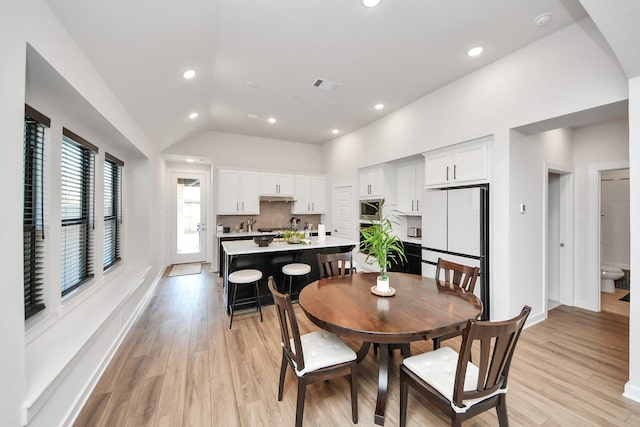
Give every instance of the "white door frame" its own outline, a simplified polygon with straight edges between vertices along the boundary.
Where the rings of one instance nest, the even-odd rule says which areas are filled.
[[[601,288],[600,284],[601,274],[601,261],[600,246],[601,226],[600,222],[601,194],[601,173],[610,170],[625,169],[629,168],[629,161],[616,161],[591,165],[589,168],[589,183],[588,187],[589,195],[589,201],[593,203],[589,207],[589,211],[590,219],[589,224],[594,225],[590,231],[594,238],[588,240],[595,243],[594,247],[589,247],[588,251],[592,253],[592,258],[596,261],[589,270],[588,283],[591,284],[590,289],[591,294],[589,300],[596,301],[595,311],[601,311]]]
[[[210,192],[209,175],[207,172],[199,170],[185,170],[171,169],[168,174],[169,204],[170,219],[169,223],[170,257],[170,263],[175,264],[195,262],[205,262],[207,258],[208,235],[209,197]],[[176,198],[177,196],[175,184],[178,177],[183,178],[195,178],[200,180],[201,184],[201,222],[204,226],[200,232],[200,252],[193,254],[177,254],[177,238],[176,234],[177,220]]]
[[[562,245],[559,252],[560,259],[559,266],[559,302],[564,305],[574,306],[575,291],[574,276],[574,182],[573,171],[561,166],[545,162],[543,177],[543,233],[542,280],[543,285],[542,294],[542,305],[546,319],[548,311],[547,295],[548,279],[548,263],[547,259],[549,239],[548,221],[549,207],[549,173],[558,174],[560,179],[559,184],[559,240]]]

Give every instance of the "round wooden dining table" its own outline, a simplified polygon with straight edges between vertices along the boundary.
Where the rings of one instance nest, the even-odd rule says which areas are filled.
[[[372,288],[376,283],[377,273],[357,273],[350,276],[322,279],[311,283],[302,290],[299,297],[300,306],[310,320],[320,328],[363,343],[358,352],[358,360],[362,361],[368,352],[371,343],[379,344],[378,392],[374,420],[377,425],[384,425],[385,408],[389,373],[389,344],[407,344],[411,342],[432,338],[465,328],[468,319],[477,318],[482,314],[483,306],[481,300],[474,295],[461,290],[442,285],[434,279],[406,273],[388,273],[391,287],[396,291],[394,296],[380,296],[372,294]]]

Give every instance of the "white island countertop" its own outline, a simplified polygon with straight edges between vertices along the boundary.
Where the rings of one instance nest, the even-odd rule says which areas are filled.
[[[257,254],[273,252],[294,251],[333,247],[350,246],[356,246],[360,243],[354,240],[331,236],[326,236],[324,240],[320,240],[316,237],[312,237],[309,244],[291,244],[284,241],[274,241],[265,247],[260,247],[252,240],[245,240],[225,241],[221,243],[226,255],[238,255]]]

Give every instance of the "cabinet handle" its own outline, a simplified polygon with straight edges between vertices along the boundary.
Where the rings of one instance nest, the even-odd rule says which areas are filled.
[[[242,211],[243,213],[245,209],[244,208],[244,201],[242,201]]]
[[[416,210],[418,213],[419,209],[419,200],[416,200]]]
[[[311,207],[312,212],[314,209],[315,211],[315,206],[314,202],[312,202]]]
[[[308,201],[308,211],[310,211],[310,204]]]
[[[239,209],[239,203],[237,200],[236,206],[236,210],[238,213]]]
[[[449,166],[447,166],[446,169],[446,179],[448,182],[449,178]]]
[[[412,200],[412,208],[411,210],[413,213],[414,209],[414,200]]]
[[[454,164],[454,172],[453,177],[455,181],[456,178],[456,173],[457,165]]]

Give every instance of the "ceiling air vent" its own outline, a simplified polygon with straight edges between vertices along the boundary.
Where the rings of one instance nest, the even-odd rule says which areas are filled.
[[[325,91],[329,91],[330,92],[335,90],[339,88],[342,84],[338,82],[326,79],[318,78],[313,84],[313,86]]]

